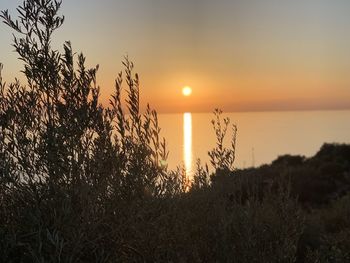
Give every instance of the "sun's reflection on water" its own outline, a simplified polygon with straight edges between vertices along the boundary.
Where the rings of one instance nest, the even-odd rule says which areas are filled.
[[[193,172],[192,169],[192,117],[191,113],[184,113],[183,118],[183,158],[185,169],[186,176],[189,180],[191,177]]]

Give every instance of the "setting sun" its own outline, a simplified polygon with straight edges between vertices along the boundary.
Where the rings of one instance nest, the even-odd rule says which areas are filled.
[[[186,97],[191,95],[192,93],[192,88],[188,86],[185,86],[182,90],[183,95],[186,96]]]

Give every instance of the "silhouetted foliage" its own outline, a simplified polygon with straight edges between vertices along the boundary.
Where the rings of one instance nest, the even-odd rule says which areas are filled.
[[[295,166],[302,165],[305,159],[305,157],[300,156],[284,155],[283,156],[279,156],[277,159],[272,162],[272,165],[289,166]]]
[[[222,124],[221,117],[222,111],[218,109],[215,109],[214,112],[215,119],[212,120],[213,129],[214,129],[217,141],[216,143],[216,147],[210,151],[208,153],[212,165],[216,171],[228,171],[233,170],[233,166],[235,158],[236,144],[237,126],[232,124],[232,129],[233,133],[230,148],[226,148],[224,142],[229,125],[230,121],[229,118],[224,118]]]
[[[96,81],[97,67],[87,68],[83,54],[75,55],[69,41],[64,44],[62,53],[51,48],[52,35],[65,19],[57,14],[62,2],[53,0],[25,0],[18,10],[19,16],[17,20],[12,19],[6,10],[1,13],[2,20],[15,31],[14,47],[24,65],[23,72],[28,82],[24,85],[17,80],[7,85],[1,77],[2,64],[0,69],[0,262],[308,262],[344,262],[349,259],[349,173],[349,145],[325,145],[315,157],[283,156],[269,165],[254,169],[234,170],[237,126],[233,125],[230,147],[225,149],[224,141],[229,124],[229,119],[221,119],[221,110],[215,110],[213,124],[218,143],[209,154],[215,173],[210,173],[207,165],[202,166],[199,160],[190,189],[183,169],[169,171],[166,164],[168,153],[165,140],[161,138],[157,113],[148,106],[144,113],[140,113],[139,98],[140,81],[138,75],[133,73],[134,66],[127,56],[123,62],[124,70],[118,74],[108,108],[99,103],[99,88]],[[321,229],[318,235],[308,229],[307,220]]]

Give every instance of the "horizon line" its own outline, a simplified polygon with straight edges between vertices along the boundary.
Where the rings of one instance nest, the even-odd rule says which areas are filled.
[[[345,107],[343,108],[329,108],[301,109],[277,109],[247,110],[223,110],[223,113],[253,113],[274,112],[317,112],[338,111],[350,111],[350,107],[345,109]],[[182,111],[159,111],[155,108],[152,108],[156,110],[158,114],[180,114],[187,113],[204,114],[211,113],[215,110],[207,111],[196,110],[192,111],[188,110]]]

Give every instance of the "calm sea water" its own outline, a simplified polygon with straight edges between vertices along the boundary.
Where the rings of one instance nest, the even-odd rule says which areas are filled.
[[[307,111],[285,112],[258,112],[236,113],[224,113],[223,116],[230,117],[231,123],[235,123],[238,127],[235,167],[239,168],[245,168],[259,165],[269,163],[280,155],[287,154],[295,154],[307,156],[312,156],[317,152],[323,143],[350,143],[350,110],[342,111]],[[200,158],[202,162],[210,163],[207,152],[215,146],[215,135],[210,121],[214,118],[213,113],[185,113],[181,114],[159,114],[159,120],[162,131],[162,135],[167,139],[168,147],[170,152],[168,162],[170,169],[174,169],[177,165],[184,165],[188,173],[192,172],[195,165],[196,159]],[[228,134],[227,143],[229,142],[231,134]]]

